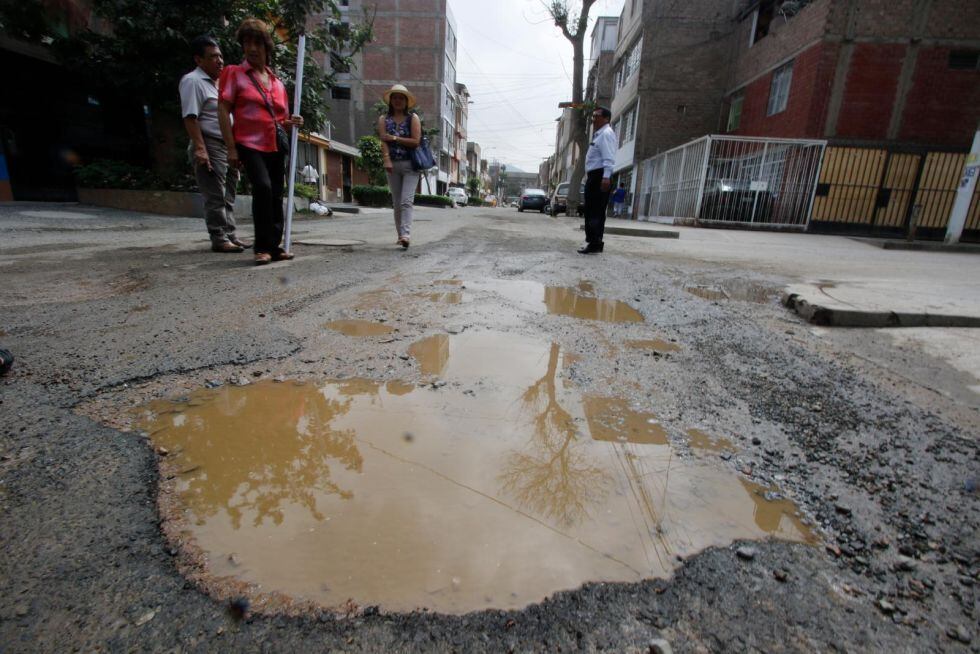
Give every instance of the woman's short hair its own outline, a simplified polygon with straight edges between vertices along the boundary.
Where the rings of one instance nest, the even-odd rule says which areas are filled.
[[[240,25],[236,33],[236,39],[240,46],[244,46],[245,39],[253,38],[263,42],[266,53],[266,63],[271,65],[274,54],[274,44],[271,35],[271,31],[268,25],[262,20],[255,18],[247,18]]]

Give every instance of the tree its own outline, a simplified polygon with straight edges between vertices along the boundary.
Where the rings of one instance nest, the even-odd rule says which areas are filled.
[[[326,123],[326,93],[333,84],[333,74],[324,70],[311,53],[322,53],[345,65],[371,37],[371,20],[366,16],[363,25],[345,26],[336,0],[196,0],[190,3],[179,0],[91,0],[91,12],[111,27],[99,32],[83,29],[64,37],[32,24],[34,14],[23,9],[24,5],[41,6],[42,0],[20,0],[14,21],[22,37],[51,41],[52,49],[66,67],[73,71],[95,94],[102,90],[127,96],[145,107],[154,144],[156,168],[165,168],[176,161],[181,132],[177,90],[178,79],[194,66],[188,44],[199,34],[211,34],[220,43],[227,62],[239,62],[243,56],[233,34],[245,17],[259,16],[274,26],[274,68],[293,98],[297,35],[306,33],[306,50],[302,109],[306,130],[317,131]],[[0,9],[0,22],[5,22],[13,12]]]
[[[474,197],[478,195],[480,187],[480,180],[477,176],[472,176],[467,179],[466,186],[470,196]]]
[[[570,216],[575,215],[579,201],[579,191],[584,173],[584,164],[588,141],[587,124],[587,116],[591,113],[592,105],[586,106],[583,101],[584,41],[587,32],[589,11],[596,0],[581,0],[581,5],[576,16],[570,6],[573,0],[549,0],[547,10],[566,39],[572,44],[573,51],[572,101],[575,108],[572,109],[572,133],[578,153],[570,181],[567,198],[567,212]]]
[[[360,136],[357,142],[357,145],[360,151],[360,155],[356,161],[357,166],[368,174],[370,183],[375,186],[387,186],[387,179],[380,139],[376,136],[370,135]]]

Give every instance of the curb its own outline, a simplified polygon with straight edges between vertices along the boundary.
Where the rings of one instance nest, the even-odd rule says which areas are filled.
[[[980,327],[980,317],[972,316],[920,313],[902,313],[891,311],[866,311],[847,309],[838,309],[812,304],[795,293],[785,293],[781,299],[783,305],[793,310],[808,322],[815,325],[834,327],[863,327],[868,328],[903,327]]]
[[[898,242],[886,241],[881,244],[881,247],[886,250],[927,251],[963,253],[980,253],[980,244],[973,244],[961,243],[950,245],[940,242],[931,243],[923,242]]]

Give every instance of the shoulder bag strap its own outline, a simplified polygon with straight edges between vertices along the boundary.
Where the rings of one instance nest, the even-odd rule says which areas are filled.
[[[276,115],[264,90],[253,75],[251,69],[245,73],[255,86],[263,98],[266,108],[272,117],[274,122],[278,123]]]

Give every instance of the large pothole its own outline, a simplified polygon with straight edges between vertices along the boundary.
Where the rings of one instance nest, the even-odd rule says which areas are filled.
[[[423,608],[455,614],[486,608],[519,608],[588,581],[630,581],[669,575],[682,557],[738,539],[779,538],[802,542],[810,537],[791,504],[717,466],[714,459],[678,456],[656,415],[634,411],[625,399],[582,394],[566,376],[570,361],[558,343],[496,331],[470,331],[424,339],[410,348],[425,379],[422,383],[352,379],[323,382],[272,382],[197,391],[180,402],[154,402],[145,412],[145,426],[157,446],[168,450],[181,514],[174,516],[204,553],[209,574],[245,582],[261,592],[277,592],[333,608],[348,601],[402,611]],[[586,302],[583,317],[634,321],[629,312]],[[520,301],[529,290],[510,284],[502,290]],[[697,441],[708,445],[712,440],[699,432]]]

